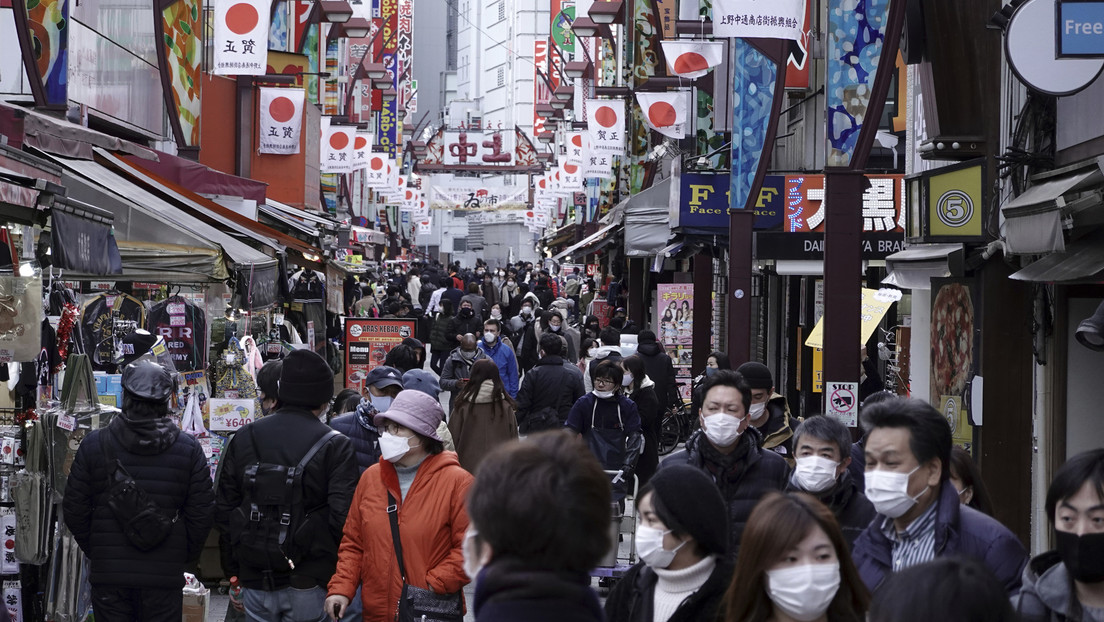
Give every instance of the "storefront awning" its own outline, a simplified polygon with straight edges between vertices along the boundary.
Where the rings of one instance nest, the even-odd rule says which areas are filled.
[[[334,231],[343,227],[342,223],[324,214],[294,207],[269,198],[265,202],[267,207],[283,214],[312,225],[324,231]]]
[[[383,245],[387,244],[387,236],[383,232],[371,229],[361,227],[353,226],[351,230],[351,242],[356,244],[365,245]]]
[[[1104,281],[1104,233],[1099,233],[1068,244],[1064,252],[1052,253],[1034,262],[1022,269],[1012,274],[1010,278],[1023,281],[1070,284],[1077,283],[1099,283]]]
[[[1098,163],[1094,163],[1090,168],[1080,167],[1064,174],[1058,171],[1036,176],[1034,185],[1021,194],[1008,201],[1001,209],[1004,220],[1002,231],[1008,254],[1034,254],[1054,252],[1062,252],[1065,248],[1063,221],[1074,212],[1100,203],[1100,197],[1096,192],[1087,197],[1075,196],[1081,192],[1104,183],[1104,176]]]
[[[141,167],[163,178],[203,195],[220,195],[235,196],[255,200],[259,204],[264,203],[268,183],[236,176],[221,172],[194,161],[155,150],[156,161],[134,156],[121,156],[124,160]]]
[[[318,228],[306,223],[268,205],[260,205],[258,208],[259,215],[263,216],[285,227],[290,231],[295,231],[303,235],[313,238],[318,238],[322,235]]]
[[[643,257],[655,255],[668,244],[671,233],[669,213],[671,196],[671,179],[668,178],[637,194],[630,197],[625,207],[624,217],[625,235],[625,255],[631,257]]]
[[[621,225],[620,221],[605,225],[605,226],[586,238],[556,255],[551,258],[556,261],[561,261],[566,257],[577,257],[592,253],[612,243],[616,238],[617,230]]]
[[[931,279],[962,275],[964,248],[963,244],[923,244],[914,246],[886,257],[886,267],[888,274],[882,283],[904,289],[915,289],[926,290],[931,289]]]

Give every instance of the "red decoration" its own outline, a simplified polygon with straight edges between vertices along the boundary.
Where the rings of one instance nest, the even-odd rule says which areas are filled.
[[[53,371],[55,374],[60,371],[66,359],[71,340],[73,329],[80,314],[79,310],[76,305],[70,303],[64,306],[57,330],[57,339],[59,355],[62,362]]]

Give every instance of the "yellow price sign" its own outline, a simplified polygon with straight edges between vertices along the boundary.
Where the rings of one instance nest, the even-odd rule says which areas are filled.
[[[861,341],[865,343],[871,336],[893,303],[901,299],[902,295],[901,290],[889,289],[876,290],[863,288],[860,316],[861,322]],[[805,342],[806,346],[814,348],[823,348],[823,328],[824,318],[822,317],[811,332]]]

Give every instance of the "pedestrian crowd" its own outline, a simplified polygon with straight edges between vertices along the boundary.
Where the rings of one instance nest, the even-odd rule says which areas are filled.
[[[609,327],[585,312],[599,288],[576,272],[562,280],[526,264],[493,271],[481,264],[468,273],[457,266],[415,269],[351,305],[357,314],[417,314],[429,342],[409,338],[364,378],[364,390],[334,394],[334,375],[322,356],[300,349],[257,373],[263,416],[239,430],[223,452],[213,486],[201,443],[179,430],[168,412],[174,379],[154,361],[140,359],[123,370],[123,412],[80,444],[64,494],[63,521],[91,561],[92,600],[97,622],[180,620],[182,573],[195,560],[212,526],[220,533],[223,567],[240,581],[245,620],[460,621],[469,609],[477,621],[822,621],[1003,620],[1104,622],[1104,448],[1075,455],[1056,472],[1045,502],[1057,549],[1030,559],[1021,541],[996,519],[980,471],[967,451],[954,447],[947,420],[927,402],[875,391],[862,403],[860,440],[838,420],[823,416],[794,419],[767,366],[750,360],[734,367],[722,351],[712,353],[690,392],[697,427],[681,449],[660,461],[656,447],[663,410],[680,399],[670,359],[651,331],[636,329],[619,309]],[[610,521],[634,505],[632,539],[639,561],[609,586],[603,606],[590,575],[619,543]],[[622,351],[621,337],[636,334],[636,348]],[[475,598],[466,603],[462,588],[473,581]]]

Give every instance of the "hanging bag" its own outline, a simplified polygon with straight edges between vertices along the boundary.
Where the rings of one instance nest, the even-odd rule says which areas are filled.
[[[402,589],[398,606],[396,622],[463,622],[463,610],[462,595],[460,591],[447,594],[438,594],[430,590],[410,585],[407,580],[397,518],[397,502],[389,490],[388,495],[389,505],[386,510],[389,518],[394,549],[396,554],[402,579]]]

